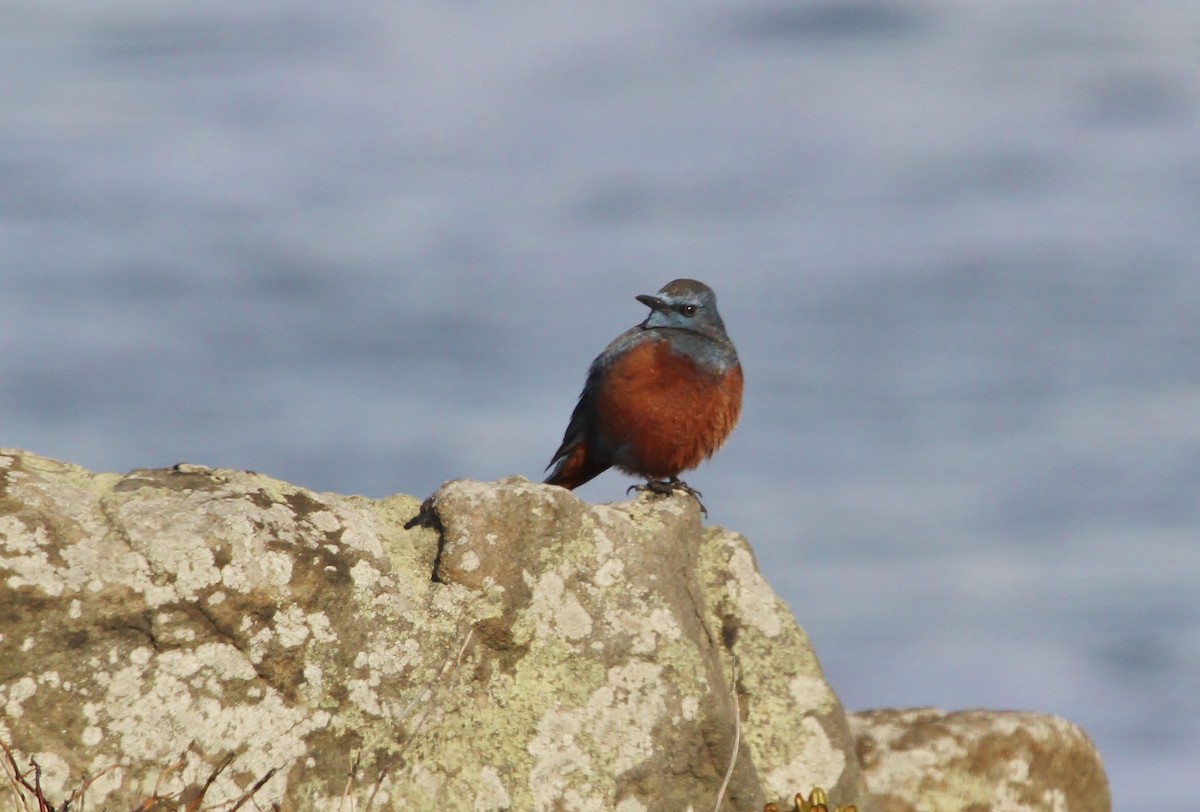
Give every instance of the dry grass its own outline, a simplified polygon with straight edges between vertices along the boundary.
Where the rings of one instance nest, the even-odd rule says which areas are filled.
[[[270,769],[239,797],[232,800],[205,805],[207,794],[218,777],[234,761],[231,753],[212,771],[204,783],[195,794],[187,790],[176,793],[162,793],[162,787],[169,778],[183,769],[186,763],[184,758],[164,767],[157,777],[152,792],[129,810],[129,812],[236,812],[244,807],[275,773],[276,769]],[[29,768],[23,772],[12,750],[6,743],[0,741],[4,756],[3,763],[9,786],[22,812],[84,812],[87,790],[95,780],[116,768],[115,765],[85,779],[82,784],[58,805],[46,797],[45,791],[41,784],[41,768],[32,757],[29,761]],[[278,804],[272,804],[270,808],[278,810]],[[256,811],[263,808],[255,803]]]

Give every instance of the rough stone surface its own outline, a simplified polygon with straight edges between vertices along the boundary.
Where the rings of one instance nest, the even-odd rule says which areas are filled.
[[[865,711],[849,715],[870,790],[876,797],[880,812],[1105,812],[1111,808],[1108,785],[1099,755],[1084,732],[1066,720],[1052,716],[1019,712],[967,711],[948,713],[934,709],[921,709]]]
[[[0,737],[24,768],[35,758],[47,799],[58,807],[74,793],[72,808],[131,809],[155,795],[160,810],[182,809],[203,793],[203,808],[230,808],[260,779],[266,780],[246,808],[293,810],[710,810],[738,745],[722,810],[750,810],[822,786],[836,804],[857,803],[859,810],[1102,809],[1103,771],[1082,734],[1059,720],[1024,714],[927,717],[907,711],[855,715],[853,732],[804,634],[759,573],[746,539],[720,528],[703,528],[694,499],[645,495],[625,504],[590,506],[563,489],[512,478],[493,483],[450,481],[421,507],[408,495],[379,500],[314,493],[258,474],[190,466],[102,475],[21,451],[0,450]],[[876,808],[868,783],[886,804]]]
[[[131,808],[150,794],[192,798],[227,754],[234,758],[205,794],[206,807],[235,799],[274,768],[255,800],[262,808],[335,809],[345,799],[377,809],[711,809],[740,733],[739,752],[722,809],[750,810],[818,784],[867,810],[869,803],[844,714],[801,630],[758,572],[745,539],[717,528],[703,529],[694,500],[648,496],[614,506],[587,506],[565,490],[513,478],[494,483],[451,481],[430,500],[429,527],[404,528],[418,512],[418,501],[404,495],[378,501],[312,492],[256,474],[191,466],[100,475],[22,452],[4,451],[0,460],[0,736],[21,758],[36,757],[49,800],[59,803],[93,776],[84,799],[89,808]]]

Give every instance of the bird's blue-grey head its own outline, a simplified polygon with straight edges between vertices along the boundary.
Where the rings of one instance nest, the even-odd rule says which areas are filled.
[[[656,295],[639,295],[635,299],[651,308],[650,314],[641,325],[643,329],[662,328],[673,328],[701,334],[722,342],[729,342],[724,325],[718,311],[714,292],[706,285],[696,280],[683,278],[675,280],[662,287]]]

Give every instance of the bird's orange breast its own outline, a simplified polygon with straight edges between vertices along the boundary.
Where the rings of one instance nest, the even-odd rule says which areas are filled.
[[[602,431],[614,448],[615,465],[630,473],[657,478],[677,476],[681,472],[694,468],[716,451],[730,434],[740,415],[743,384],[741,366],[735,365],[725,373],[700,368],[688,356],[672,351],[669,340],[651,339],[636,345],[613,361],[597,391],[596,413]]]

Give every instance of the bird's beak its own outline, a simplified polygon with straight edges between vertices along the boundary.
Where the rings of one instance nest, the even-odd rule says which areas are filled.
[[[654,311],[663,311],[669,308],[668,304],[660,298],[652,295],[643,294],[635,297],[637,301],[647,306]]]

